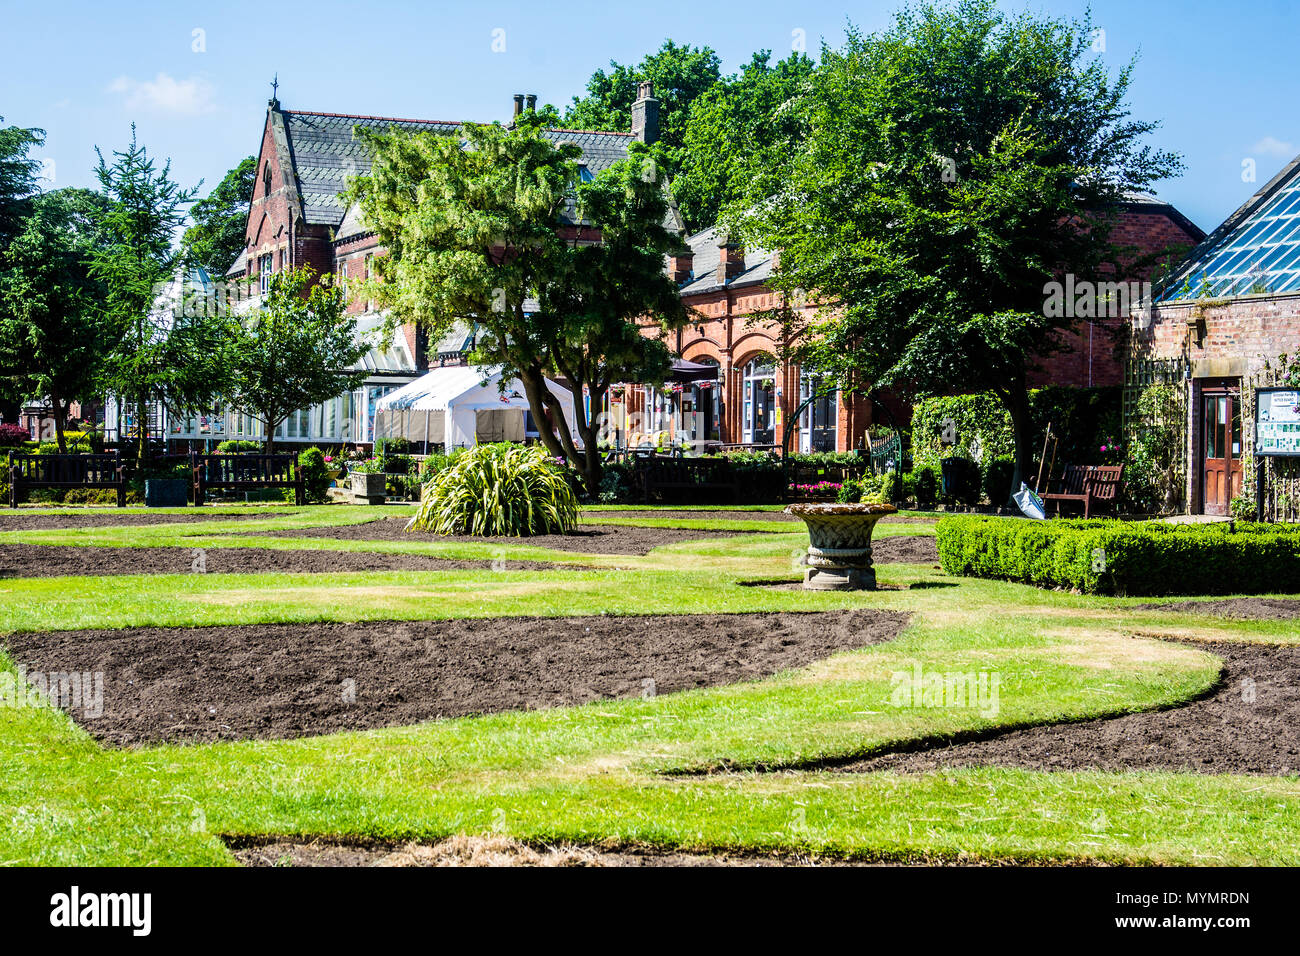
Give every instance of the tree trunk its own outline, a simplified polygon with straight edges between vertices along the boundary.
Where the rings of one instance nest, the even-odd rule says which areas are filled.
[[[51,393],[50,398],[54,414],[57,445],[60,454],[66,454],[65,417],[64,404],[55,393]]]
[[[531,412],[537,425],[542,442],[553,456],[568,460],[569,456],[566,450],[548,426],[544,394],[548,391],[544,384],[544,378],[539,371],[532,369],[520,370],[519,377],[529,402]]]
[[[1003,398],[1011,418],[1014,447],[1015,472],[1013,476],[1013,491],[1018,489],[1021,482],[1033,473],[1032,422],[1027,389],[1022,376],[1016,381],[1011,383]],[[1006,504],[1005,502],[993,502],[997,507]]]
[[[137,432],[137,461],[141,464],[145,462],[147,451],[147,397],[139,396],[136,402]]]
[[[273,422],[271,422],[269,414],[263,419],[266,429],[266,433],[264,437],[263,452],[268,455],[273,454],[274,442],[274,433],[279,424],[284,419],[278,419]]]

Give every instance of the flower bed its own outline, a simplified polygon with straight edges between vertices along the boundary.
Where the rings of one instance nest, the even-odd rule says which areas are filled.
[[[942,569],[951,574],[1009,580],[1045,587],[1070,589],[1086,593],[1145,596],[1300,592],[1300,527],[1262,524],[1225,524],[1186,525],[1108,520],[1059,520],[1043,521],[985,516],[947,516],[937,524],[937,543]]]

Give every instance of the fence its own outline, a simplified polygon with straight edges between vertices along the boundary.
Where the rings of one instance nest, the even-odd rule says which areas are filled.
[[[89,455],[62,454],[36,455],[10,454],[10,471],[9,507],[17,508],[21,492],[33,489],[65,489],[82,488],[115,489],[117,493],[117,507],[124,507],[126,494],[126,466],[118,455],[93,454]]]

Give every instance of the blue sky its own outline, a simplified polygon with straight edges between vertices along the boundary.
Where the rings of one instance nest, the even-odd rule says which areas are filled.
[[[56,186],[92,185],[96,144],[107,152],[126,143],[132,120],[153,155],[172,159],[174,176],[186,186],[205,179],[205,193],[238,159],[256,150],[272,74],[278,71],[285,108],[451,120],[506,118],[514,92],[536,92],[544,102],[563,104],[581,91],[590,72],[610,61],[635,62],[667,38],[716,49],[729,73],[762,47],[784,55],[800,29],[814,52],[821,37],[838,44],[847,18],[868,31],[885,25],[896,3],[802,0],[587,2],[330,3],[259,2],[110,4],[83,0],[4,2],[0,40],[0,113],[7,124],[44,127],[49,137],[41,152]],[[1105,31],[1105,55],[1117,68],[1140,52],[1131,99],[1135,116],[1165,121],[1153,143],[1184,153],[1187,174],[1159,185],[1158,192],[1208,231],[1300,150],[1300,119],[1288,74],[1296,66],[1300,5],[1280,0],[1255,0],[1250,5],[1194,0],[1097,0],[1091,4],[1096,25]],[[1042,0],[1003,7],[1077,16],[1087,4],[1070,0]],[[1243,182],[1244,160],[1253,160],[1258,182]],[[492,51],[496,30],[504,30],[504,52]]]

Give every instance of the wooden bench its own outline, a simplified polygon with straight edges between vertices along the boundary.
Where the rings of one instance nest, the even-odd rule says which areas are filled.
[[[1063,502],[1082,504],[1085,519],[1090,516],[1096,506],[1112,508],[1118,499],[1124,465],[1080,466],[1068,465],[1056,491],[1041,495],[1044,504],[1055,503],[1058,516]]]
[[[117,490],[117,507],[125,507],[126,489],[125,465],[117,454],[64,454],[30,455],[10,454],[10,472],[9,506],[17,509],[21,491],[38,488],[63,490],[86,488]]]
[[[734,499],[737,491],[737,485],[729,463],[721,459],[686,458],[647,456],[636,460],[635,478],[641,489],[643,500],[648,503],[654,493],[667,489],[712,490],[729,491]]]
[[[202,454],[194,453],[191,458],[194,486],[194,502],[197,507],[203,505],[207,490],[215,489],[235,491],[247,491],[269,488],[293,488],[295,493],[295,505],[305,505],[305,492],[301,470],[296,454]]]

